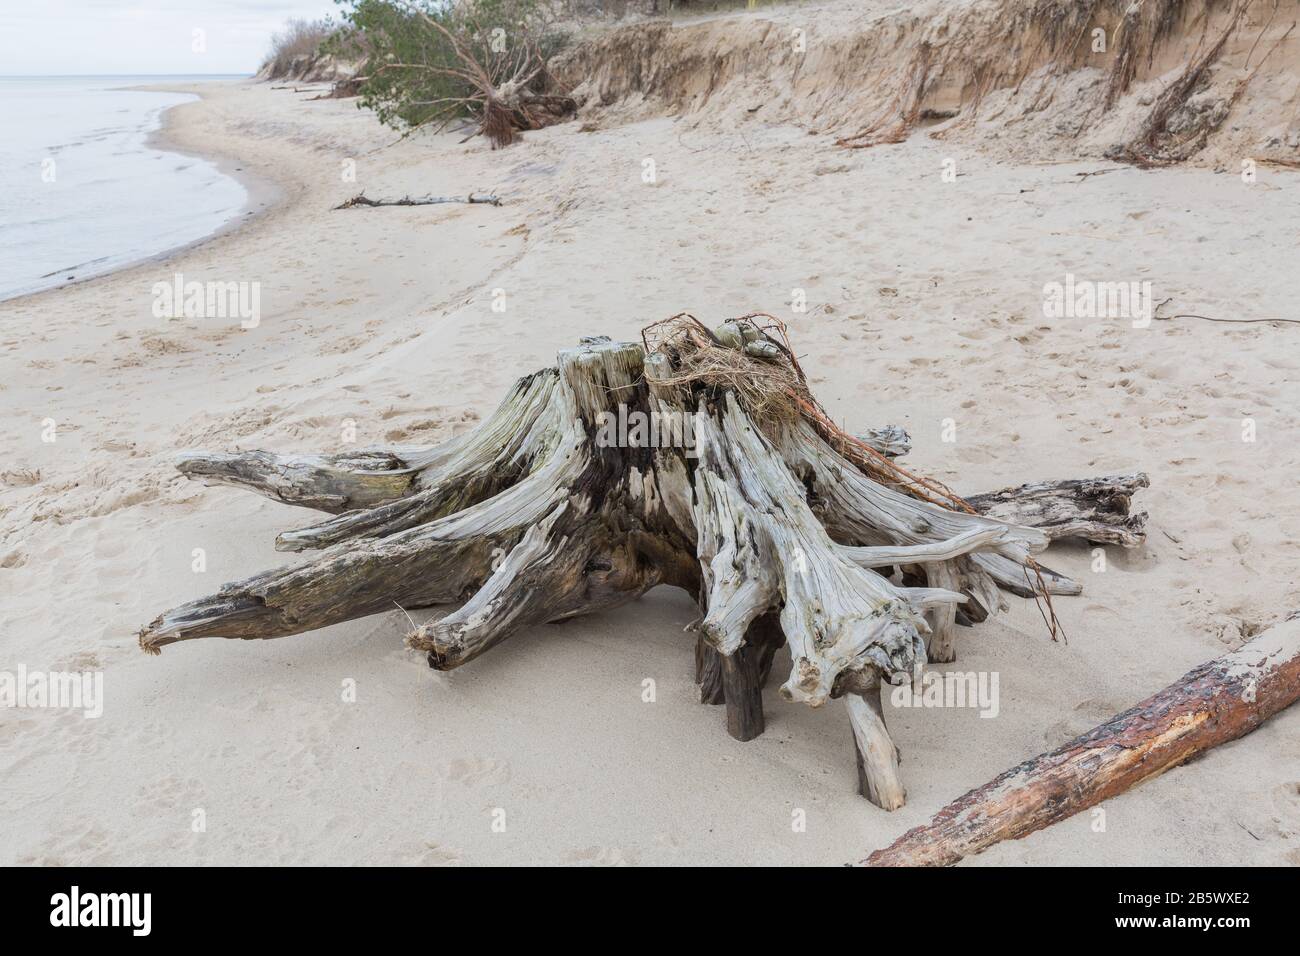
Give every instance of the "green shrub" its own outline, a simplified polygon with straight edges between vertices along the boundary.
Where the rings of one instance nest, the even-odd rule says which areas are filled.
[[[548,79],[544,63],[559,48],[559,38],[550,32],[540,0],[470,0],[456,4],[434,0],[340,0],[344,27],[329,42],[329,48],[344,58],[362,61],[359,106],[373,109],[381,121],[398,129],[413,129],[430,123],[443,124],[462,115],[482,119],[491,99],[504,89],[511,93],[522,83],[531,92],[544,93]]]

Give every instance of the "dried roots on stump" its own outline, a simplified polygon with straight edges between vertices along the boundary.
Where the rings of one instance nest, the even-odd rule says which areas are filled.
[[[147,652],[199,637],[270,639],[400,608],[461,603],[451,614],[417,628],[407,639],[438,670],[458,668],[523,629],[621,605],[663,583],[683,588],[700,603],[695,669],[703,701],[724,704],[731,736],[748,741],[763,731],[762,691],[783,645],[791,666],[779,689],[783,698],[817,707],[844,698],[858,751],[861,792],[887,810],[903,805],[897,751],[884,726],[880,685],[917,680],[926,661],[952,661],[955,624],[981,621],[1000,607],[999,587],[1039,596],[1079,593],[1078,584],[1034,564],[1030,556],[1065,532],[1097,540],[1140,541],[1142,517],[1128,514],[1128,496],[1147,483],[1144,475],[1025,486],[984,495],[998,516],[984,515],[939,484],[905,471],[892,460],[907,450],[907,434],[891,426],[854,439],[835,427],[812,397],[779,322],[753,315],[711,331],[687,315],[647,328],[642,345],[593,338],[559,354],[557,364],[520,379],[494,413],[474,430],[428,450],[374,449],[336,455],[184,454],[178,466],[188,477],[245,487],[286,503],[333,513],[333,517],[277,537],[278,550],[318,552],[312,560],[249,577],[161,615],[140,633]]]

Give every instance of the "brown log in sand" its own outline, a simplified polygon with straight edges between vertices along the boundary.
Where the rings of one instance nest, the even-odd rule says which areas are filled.
[[[1213,747],[1248,734],[1270,717],[1300,699],[1300,613],[1254,638],[1238,650],[1199,666],[1165,689],[1052,752],[1029,760],[941,809],[928,824],[910,830],[891,845],[871,854],[862,865],[950,866],[1003,840],[1020,838],[1106,800]]]

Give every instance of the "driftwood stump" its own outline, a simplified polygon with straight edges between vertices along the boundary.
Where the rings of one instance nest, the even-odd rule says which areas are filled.
[[[187,453],[178,466],[189,477],[249,488],[279,501],[334,513],[334,517],[278,536],[278,550],[319,552],[313,560],[256,575],[162,614],[139,634],[145,652],[203,637],[270,639],[395,609],[460,603],[452,613],[417,628],[407,639],[439,671],[460,667],[523,629],[623,604],[661,584],[678,586],[696,597],[701,610],[695,661],[701,701],[726,705],[726,728],[737,740],[750,740],[764,729],[762,692],[780,646],[788,646],[791,662],[780,696],[815,707],[846,696],[867,797],[887,809],[903,805],[895,751],[878,704],[881,684],[916,680],[928,658],[951,661],[955,608],[976,622],[999,609],[998,584],[1025,593],[1034,586],[1025,562],[1050,541],[1045,531],[935,504],[874,479],[841,455],[807,419],[750,413],[743,392],[713,382],[681,382],[681,352],[593,338],[559,355],[557,365],[521,378],[494,413],[473,431],[426,450],[379,449],[328,456]],[[754,375],[784,360],[770,338],[749,327],[733,361],[754,364]],[[1117,518],[1078,498],[1075,527],[1102,539]],[[906,434],[888,427],[864,438],[883,463],[907,449]],[[1050,593],[1078,593],[1078,584],[1044,569],[1042,583]],[[930,587],[896,585],[877,569],[925,582],[928,567]],[[1015,491],[994,493],[999,509],[1015,506]],[[1072,507],[1066,492],[1051,519]]]

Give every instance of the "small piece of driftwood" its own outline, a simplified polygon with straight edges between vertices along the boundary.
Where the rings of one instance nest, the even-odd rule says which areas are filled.
[[[464,197],[454,196],[433,196],[414,198],[406,196],[400,199],[370,199],[362,193],[350,198],[334,208],[341,209],[360,207],[403,206],[419,206],[451,203],[501,205],[499,197],[492,195],[478,195],[470,194]]]

